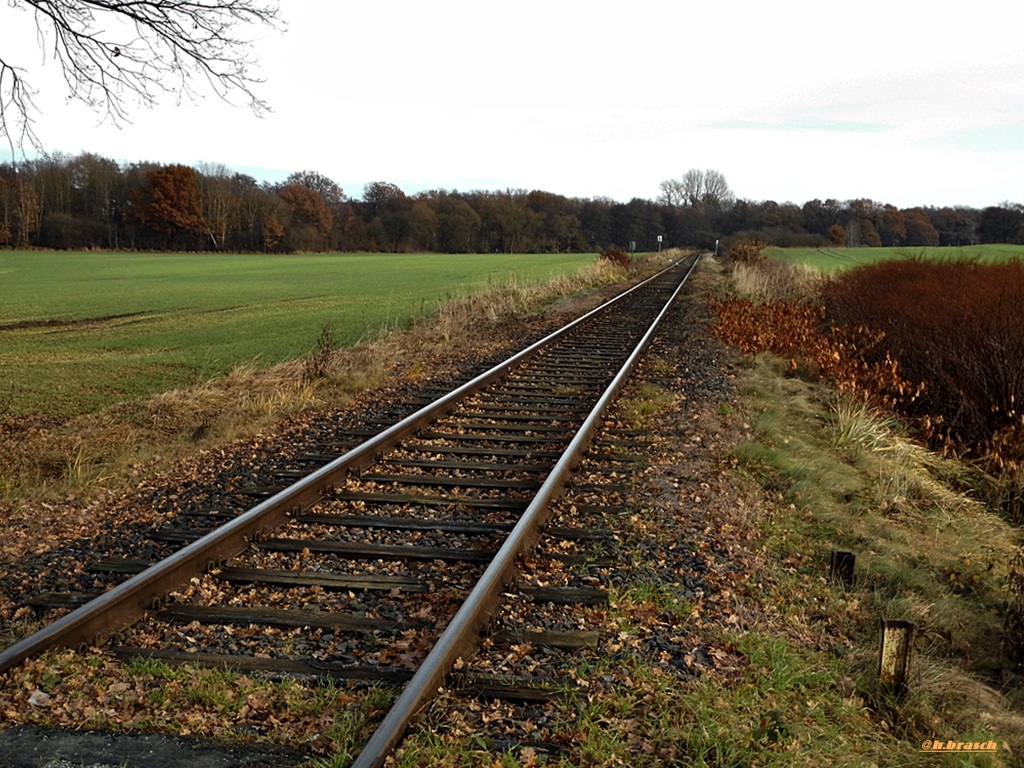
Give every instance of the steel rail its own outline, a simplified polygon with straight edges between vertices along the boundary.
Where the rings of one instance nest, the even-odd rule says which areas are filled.
[[[0,651],[0,674],[54,646],[81,647],[99,643],[140,618],[148,610],[155,607],[180,585],[244,550],[261,532],[283,525],[289,512],[307,509],[318,501],[324,493],[344,480],[350,471],[359,471],[376,462],[401,441],[447,413],[462,400],[474,394],[579,327],[677,266],[680,260],[623,292],[422,408],[230,521],[31,635]]]
[[[517,561],[538,539],[542,526],[549,520],[551,503],[560,495],[571,472],[579,462],[600,425],[604,412],[619,391],[656,332],[699,260],[698,255],[646,332],[589,413],[530,504],[471,592],[374,733],[349,768],[379,768],[401,741],[410,723],[438,692],[457,660],[466,656],[474,647],[502,592],[515,575]]]

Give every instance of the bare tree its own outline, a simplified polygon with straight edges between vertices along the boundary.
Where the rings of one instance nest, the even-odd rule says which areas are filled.
[[[669,179],[660,183],[661,192],[657,201],[672,206],[686,206],[696,208],[705,207],[728,208],[734,201],[734,196],[721,172],[713,170],[702,171],[698,169],[690,169],[679,179]]]
[[[735,198],[723,174],[715,170],[706,170],[704,174],[704,184],[701,199],[704,203],[727,209],[733,204]]]
[[[684,187],[682,181],[675,179],[670,179],[661,182],[659,186],[661,191],[656,202],[672,207],[682,206],[686,201],[686,196]]]
[[[685,203],[692,207],[696,207],[702,202],[704,195],[704,182],[705,176],[704,172],[697,169],[690,169],[682,176],[681,183]]]
[[[179,100],[195,100],[206,87],[225,100],[238,93],[256,114],[264,113],[269,106],[254,93],[260,80],[252,74],[253,59],[248,49],[255,29],[280,26],[277,0],[16,0],[6,0],[5,14],[33,13],[39,46],[60,65],[70,97],[85,103],[118,125],[124,123],[132,106],[152,106],[161,95],[172,95]],[[6,137],[12,151],[27,144],[40,145],[32,129],[35,91],[26,76],[26,70],[0,55],[0,134]]]

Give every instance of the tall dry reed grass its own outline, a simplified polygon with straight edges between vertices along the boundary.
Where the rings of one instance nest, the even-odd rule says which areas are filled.
[[[814,302],[818,297],[818,290],[824,282],[824,274],[813,266],[800,264],[790,264],[769,260],[753,262],[734,262],[732,266],[732,276],[735,293],[756,303],[775,302]]]

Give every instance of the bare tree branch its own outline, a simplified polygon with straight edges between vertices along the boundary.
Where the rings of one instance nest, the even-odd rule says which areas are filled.
[[[15,145],[22,146],[27,143],[37,146],[38,142],[33,132],[28,116],[34,109],[32,98],[33,94],[23,78],[21,69],[13,66],[0,58],[0,133],[6,138],[12,154],[15,150]]]
[[[682,205],[686,202],[685,190],[681,181],[674,179],[670,179],[661,182],[659,186],[661,192],[657,199],[658,202],[671,207],[676,207]]]
[[[70,97],[87,104],[118,126],[126,122],[132,107],[154,105],[161,96],[173,95],[178,101],[195,100],[207,89],[226,101],[239,93],[256,114],[267,112],[269,107],[255,92],[261,81],[252,72],[255,61],[250,52],[253,34],[261,28],[281,28],[276,0],[7,0],[7,13],[30,9],[34,14],[39,46],[61,66]],[[31,125],[36,110],[31,98],[33,91],[24,76],[25,70],[0,58],[0,132],[11,146],[40,145]]]
[[[698,208],[710,206],[718,208],[729,208],[735,201],[734,196],[721,172],[713,170],[702,171],[698,169],[690,169],[679,179],[671,179],[661,182],[658,201],[671,206],[687,206],[693,208]]]

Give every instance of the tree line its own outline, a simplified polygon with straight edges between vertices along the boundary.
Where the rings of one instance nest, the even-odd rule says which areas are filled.
[[[674,246],[712,247],[718,239],[749,238],[780,245],[821,247],[962,245],[980,242],[1024,242],[1024,206],[1008,203],[983,209],[959,207],[921,207],[904,209],[870,200],[812,200],[802,204],[736,199],[718,171],[689,171],[679,179],[663,182],[656,200],[635,198],[624,204],[607,198],[571,198],[540,190],[471,191],[433,190],[410,195],[388,181],[366,184],[359,199],[348,196],[338,184],[316,171],[295,172],[281,183],[264,183],[215,163],[193,167],[142,162],[125,165],[91,153],[77,155],[51,154],[25,163],[0,165],[0,246],[26,248],[265,252],[373,251],[378,252],[594,252],[610,247],[648,251]]]

